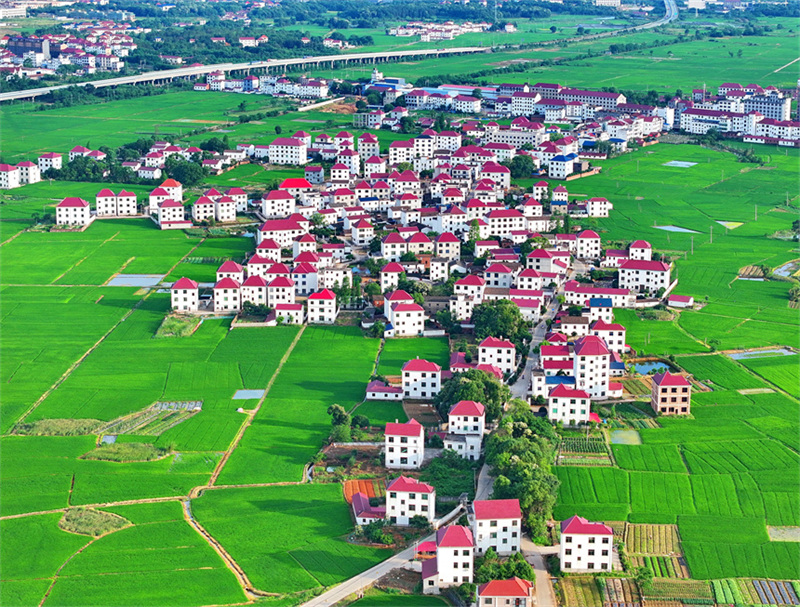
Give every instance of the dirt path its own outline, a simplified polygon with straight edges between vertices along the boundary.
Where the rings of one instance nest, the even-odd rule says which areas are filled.
[[[281,359],[264,392],[254,409],[250,410],[247,418],[240,428],[236,435],[215,469],[207,484],[209,487],[215,484],[222,470],[233,452],[238,445],[247,429],[252,424],[253,420],[263,404],[282,368],[288,359],[303,333],[307,325],[303,325],[298,333]],[[197,489],[203,489],[195,487],[190,493],[189,498],[196,496]]]
[[[144,302],[156,289],[151,289],[102,336],[55,381],[52,386],[23,413],[16,421],[17,424],[23,421],[55,390],[76,370],[87,357],[99,347],[118,326],[129,318]],[[197,244],[169,269],[166,275],[168,275],[185,259],[190,256],[205,239],[201,239]],[[115,235],[106,240],[105,243],[114,238]],[[52,285],[62,287],[65,285]]]
[[[244,571],[219,542],[208,533],[203,526],[194,519],[191,510],[191,504],[190,500],[182,500],[182,508],[184,519],[198,534],[200,534],[222,559],[234,575],[246,594],[247,598],[251,601],[255,600],[261,597],[272,596],[280,596],[279,594],[263,592],[254,588]]]

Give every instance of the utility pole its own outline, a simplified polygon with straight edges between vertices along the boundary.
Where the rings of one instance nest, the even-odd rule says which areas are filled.
[[[694,235],[690,236],[691,242],[691,253],[693,256],[693,236]]]

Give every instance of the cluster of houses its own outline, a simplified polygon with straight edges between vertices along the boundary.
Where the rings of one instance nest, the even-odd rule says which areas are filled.
[[[126,24],[119,24],[112,22],[103,21],[86,25],[79,35],[69,32],[52,34],[6,37],[4,49],[0,49],[0,68],[9,68],[4,70],[5,75],[13,74],[35,78],[53,74],[63,65],[78,66],[80,74],[87,75],[101,71],[120,72],[125,66],[123,59],[138,48],[130,34],[141,33],[139,29],[129,29]]]
[[[791,119],[793,95],[788,92],[780,90],[773,86],[762,87],[754,82],[744,86],[738,83],[723,83],[718,87],[716,95],[710,94],[705,88],[692,90],[692,99],[674,101],[679,115],[679,125],[681,129],[694,134],[705,134],[712,129],[728,136],[741,137],[745,142],[770,144],[791,147],[800,147],[800,121]]]
[[[220,70],[208,74],[205,82],[198,82],[193,87],[195,91],[222,91],[240,93],[256,93],[269,95],[302,99],[323,99],[329,96],[329,82],[324,79],[311,79],[303,77],[292,80],[284,76],[264,75],[260,76],[252,75],[241,77],[231,77]]]
[[[434,539],[422,542],[417,546],[416,557],[422,560],[421,573],[423,594],[440,594],[447,589],[473,582],[475,558],[485,555],[490,549],[503,558],[522,552],[522,513],[518,499],[477,500],[465,505],[468,526],[453,524],[440,526],[435,514],[436,491],[433,486],[408,476],[400,476],[386,483],[386,506],[371,506],[368,497],[362,493],[353,494],[351,505],[356,524],[363,526],[379,520],[397,526],[408,526],[414,517],[423,517],[435,530]],[[573,573],[611,572],[613,568],[613,529],[601,523],[592,523],[577,515],[561,522],[561,537],[560,560],[562,571]],[[478,586],[476,592],[478,605],[508,605],[529,606],[533,604],[533,582],[518,578],[506,580],[493,580]]]
[[[491,27],[491,23],[483,22],[474,23],[469,21],[459,24],[452,21],[437,23],[418,21],[414,21],[387,29],[387,34],[391,36],[404,37],[410,37],[419,36],[421,42],[426,42],[444,40],[452,40],[461,35],[469,33],[481,33],[486,31]]]

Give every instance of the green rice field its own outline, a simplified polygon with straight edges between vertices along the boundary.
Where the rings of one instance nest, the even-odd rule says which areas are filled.
[[[344,541],[344,536],[352,531],[352,523],[340,484],[330,484],[218,490],[205,492],[201,497],[192,501],[192,509],[199,522],[222,543],[241,566],[257,588],[269,588],[271,592],[288,593],[334,584],[368,568],[390,555],[388,550],[355,546]]]
[[[797,396],[800,392],[800,355],[790,355],[786,356],[745,359],[736,362],[741,364],[791,395]]]
[[[450,357],[449,346],[447,338],[422,338],[387,339],[381,352],[378,368],[378,374],[386,376],[399,376],[403,365],[408,361],[415,358],[421,358],[438,364],[444,369],[448,367]]]

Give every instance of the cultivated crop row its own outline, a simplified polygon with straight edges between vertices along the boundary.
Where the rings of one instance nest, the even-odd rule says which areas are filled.
[[[602,607],[603,600],[594,577],[570,577],[562,579],[560,583],[564,598],[564,605],[571,607]]]
[[[681,562],[680,557],[660,556],[632,556],[631,561],[635,567],[643,566],[649,568],[653,573],[656,578],[689,578],[688,569]]]
[[[690,580],[682,580],[661,578],[654,579],[650,588],[644,592],[646,598],[654,598],[678,600],[684,600],[696,604],[713,604],[714,599],[710,584],[704,581]]]
[[[638,524],[627,524],[625,541],[627,551],[631,554],[654,555],[677,555],[681,553],[680,549],[677,526],[673,525]]]

